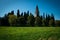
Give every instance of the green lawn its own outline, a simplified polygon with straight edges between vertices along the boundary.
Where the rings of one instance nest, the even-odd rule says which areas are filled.
[[[0,27],[0,40],[41,40],[41,39],[45,40],[49,39],[47,40],[60,40],[60,27]]]

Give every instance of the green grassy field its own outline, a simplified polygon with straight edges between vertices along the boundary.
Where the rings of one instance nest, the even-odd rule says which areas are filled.
[[[0,27],[0,40],[60,40],[60,27]]]

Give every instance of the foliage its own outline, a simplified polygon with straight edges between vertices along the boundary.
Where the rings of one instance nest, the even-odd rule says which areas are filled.
[[[30,13],[30,16],[28,16],[28,22],[27,20],[28,25],[33,26],[34,26],[35,19],[33,15]]]
[[[14,15],[9,15],[8,18],[9,18],[9,22],[11,26],[16,25],[16,21],[17,17]]]
[[[4,17],[0,17],[0,26],[42,26],[40,27],[45,26],[60,26],[60,22],[56,21],[52,12],[51,15],[47,14],[45,16],[45,13],[43,13],[43,16],[39,15],[39,13],[40,15],[38,6],[37,4],[35,12],[36,16],[34,16],[30,11],[29,13],[29,9],[27,12],[23,12],[20,14],[19,8],[17,11],[17,15],[14,15],[14,10],[12,11],[7,14],[6,13]]]

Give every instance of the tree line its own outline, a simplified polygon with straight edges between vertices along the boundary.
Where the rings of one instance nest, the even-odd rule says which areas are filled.
[[[44,12],[42,17],[42,15],[38,15],[41,13],[39,13],[39,9],[37,5],[36,8],[35,15],[34,15],[30,12],[29,11],[25,12],[23,12],[20,14],[19,8],[17,11],[17,15],[14,15],[14,11],[12,11],[7,14],[6,14],[2,17],[0,17],[0,26],[13,26],[11,27],[15,26],[24,27],[26,26],[27,27],[31,26],[29,27],[36,27],[34,26],[38,27],[36,26],[43,27],[48,26],[46,27],[53,26],[51,27],[55,26],[53,27],[58,26],[60,26],[60,21],[59,20],[55,20],[53,13],[50,14],[52,15],[46,14],[46,16]]]

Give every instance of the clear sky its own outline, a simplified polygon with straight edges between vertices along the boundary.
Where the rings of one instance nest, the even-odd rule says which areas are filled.
[[[16,15],[17,9],[21,10],[19,11],[22,12],[26,11],[27,13],[28,9],[31,13],[32,11],[32,14],[35,14],[35,9],[37,4],[38,5],[40,13],[41,16],[43,13],[44,12],[48,14],[49,14],[53,13],[55,17],[55,19],[60,20],[60,0],[0,0],[0,16],[4,16],[4,14],[6,14],[11,11],[14,10]]]

